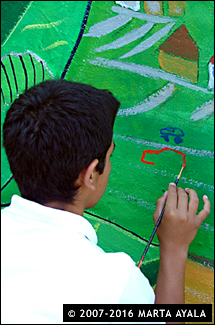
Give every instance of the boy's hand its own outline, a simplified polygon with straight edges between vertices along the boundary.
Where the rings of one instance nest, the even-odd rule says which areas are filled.
[[[197,194],[194,190],[188,189],[177,188],[174,183],[170,183],[168,192],[166,192],[161,198],[157,200],[156,209],[153,218],[156,225],[157,221],[164,205],[166,200],[165,211],[160,224],[157,231],[157,235],[160,245],[160,250],[167,252],[176,253],[178,249],[188,252],[189,245],[193,241],[200,226],[210,212],[210,202],[207,197],[208,196],[203,196],[204,205],[203,210],[196,214],[198,209],[199,201]]]
[[[157,201],[156,209],[153,217],[156,224],[166,200],[165,211],[160,224],[157,230],[157,234],[160,245],[160,260],[159,269],[155,291],[156,295],[155,304],[185,304],[185,294],[184,290],[185,282],[185,272],[188,250],[190,243],[193,241],[200,226],[210,212],[210,203],[207,197],[203,196],[204,205],[203,209],[197,214],[199,202],[197,194],[194,190],[178,188],[172,182],[169,186],[169,190]],[[173,323],[176,324],[185,324],[181,321]]]

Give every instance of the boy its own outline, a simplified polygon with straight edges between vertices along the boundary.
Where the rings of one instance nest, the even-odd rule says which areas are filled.
[[[198,198],[195,190],[178,188],[173,184],[169,184],[169,189],[157,202],[154,218],[155,224],[166,200],[165,212],[157,233],[160,244],[160,265],[155,294],[148,281],[126,253],[106,253],[97,246],[97,236],[91,224],[83,218],[84,210],[92,207],[100,200],[106,189],[111,168],[110,157],[114,149],[113,136],[113,125],[120,104],[109,91],[97,89],[91,86],[63,80],[49,80],[31,88],[14,101],[7,113],[3,128],[3,142],[13,175],[22,196],[12,196],[11,205],[2,211],[2,323],[34,323],[38,324],[55,323],[62,323],[62,304],[108,303],[113,304],[121,303],[156,304],[184,303],[184,274],[189,244],[194,238],[200,225],[210,212],[210,203],[206,196],[203,197],[205,207],[197,216]]]

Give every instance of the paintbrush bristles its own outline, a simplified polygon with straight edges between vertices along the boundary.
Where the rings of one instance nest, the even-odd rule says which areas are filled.
[[[178,183],[181,176],[182,172],[185,167],[185,165],[184,166],[183,164],[180,172],[175,182],[176,187]]]
[[[177,178],[178,180],[181,176],[182,172],[184,168],[184,166],[182,166],[181,170]]]

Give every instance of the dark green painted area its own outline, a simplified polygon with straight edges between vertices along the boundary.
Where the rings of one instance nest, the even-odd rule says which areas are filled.
[[[214,260],[214,161],[213,157],[214,143],[213,137],[214,129],[214,115],[195,121],[190,119],[196,109],[215,97],[211,91],[197,91],[175,84],[176,89],[166,101],[149,111],[130,116],[117,116],[114,131],[114,140],[116,147],[112,158],[112,170],[107,190],[100,202],[90,212],[107,220],[103,221],[95,217],[84,215],[96,229],[100,246],[107,251],[125,251],[138,263],[147,243],[129,232],[129,230],[148,241],[154,227],[153,217],[156,201],[168,187],[169,182],[175,181],[182,165],[182,156],[170,151],[157,155],[146,155],[147,160],[153,161],[155,165],[144,164],[141,160],[143,150],[155,150],[155,144],[174,147],[186,154],[187,165],[178,184],[183,188],[188,187],[195,189],[200,199],[199,210],[203,207],[202,195],[207,194],[212,203],[211,212],[200,228],[194,241],[190,246],[189,253],[210,260]],[[145,36],[121,48],[97,53],[95,49],[116,39],[141,26],[144,22],[138,19],[133,19],[124,26],[103,37],[83,37],[65,79],[88,83],[99,88],[109,89],[121,102],[121,109],[132,108],[164,87],[168,85],[168,81],[159,78],[143,77],[137,74],[117,69],[94,66],[88,60],[99,58],[139,64],[159,69],[159,47],[177,28],[184,24],[199,48],[199,70],[197,86],[207,89],[208,81],[208,63],[214,52],[214,1],[186,1],[185,15],[176,18],[176,23],[171,32],[150,48],[129,58],[120,60],[119,58],[166,25],[155,24],[152,30]],[[88,1],[35,1],[27,2],[29,7],[16,28],[2,47],[2,56],[7,55],[11,52],[23,53],[29,50],[45,62],[55,78],[60,77],[78,37],[86,7]],[[110,8],[115,5],[114,1],[93,1],[85,31],[85,35],[93,25],[116,15]],[[147,254],[142,269],[153,286],[156,281],[159,259],[159,248],[152,245]],[[160,129],[172,126],[179,128],[184,132],[183,142],[176,146],[173,136],[168,143],[161,137]],[[10,184],[1,192],[2,203],[9,203],[12,195],[20,193],[13,179]],[[18,57],[12,56],[20,90],[24,90],[26,80]],[[3,186],[11,176],[6,156],[2,147],[1,185]],[[12,88],[13,99],[17,96],[12,71],[7,57],[3,61],[7,69]],[[24,53],[23,58],[26,65],[29,79],[29,87],[32,83],[33,71],[28,55]],[[6,79],[2,72],[2,85],[6,100],[10,101],[10,94]],[[36,83],[40,82],[42,76],[39,62],[34,58],[37,75]],[[3,122],[9,103],[2,106],[1,117]],[[164,2],[164,15],[168,16],[167,2]],[[45,69],[45,80],[51,77],[49,72]],[[40,27],[25,27],[39,24],[47,24]],[[152,243],[159,244],[156,235]],[[51,27],[50,23],[57,23],[56,27]],[[142,4],[139,12],[144,12]],[[118,227],[107,221],[117,223]],[[128,231],[120,228],[125,227]]]
[[[2,50],[2,56],[11,52],[12,51],[21,53],[27,50],[35,53],[47,63],[47,65],[54,75],[55,79],[60,77],[69,58],[72,50],[78,37],[87,4],[87,1],[33,1],[29,3],[28,8],[13,33],[3,45]],[[50,46],[53,46],[54,42],[56,46],[48,49],[46,48]],[[59,43],[58,47],[56,42],[66,42],[64,43]],[[25,28],[30,25],[32,27]]]
[[[2,44],[15,26],[19,19],[22,15],[27,7],[29,5],[30,1],[1,1],[1,44]]]

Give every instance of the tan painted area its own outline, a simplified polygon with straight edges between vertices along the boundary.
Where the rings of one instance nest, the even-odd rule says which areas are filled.
[[[208,267],[206,267],[190,260],[187,260],[185,275],[185,303],[189,304],[212,304],[212,322],[200,322],[203,324],[214,324],[214,270]],[[186,322],[186,324],[196,324],[196,322]]]
[[[57,26],[63,22],[66,18],[64,18],[64,19],[56,21],[57,22],[52,22],[45,24],[38,24],[28,25],[24,27],[21,31],[21,33],[25,31],[25,30],[34,29],[39,29],[52,28]]]
[[[161,68],[166,71],[190,80],[193,84],[197,82],[198,70],[198,63],[196,62],[190,61],[179,57],[175,57],[168,54],[161,50],[160,49],[159,58],[159,63]]]
[[[42,49],[43,50],[50,50],[59,46],[63,45],[67,45],[69,43],[66,41],[61,40],[63,41],[57,41],[55,42],[49,46]]]
[[[186,1],[168,1],[169,11],[169,15],[172,16],[180,16],[184,14],[185,12],[186,5]]]
[[[163,1],[144,1],[144,9],[147,14],[162,15],[163,15]],[[155,11],[155,9],[156,9],[158,8],[160,9]]]

